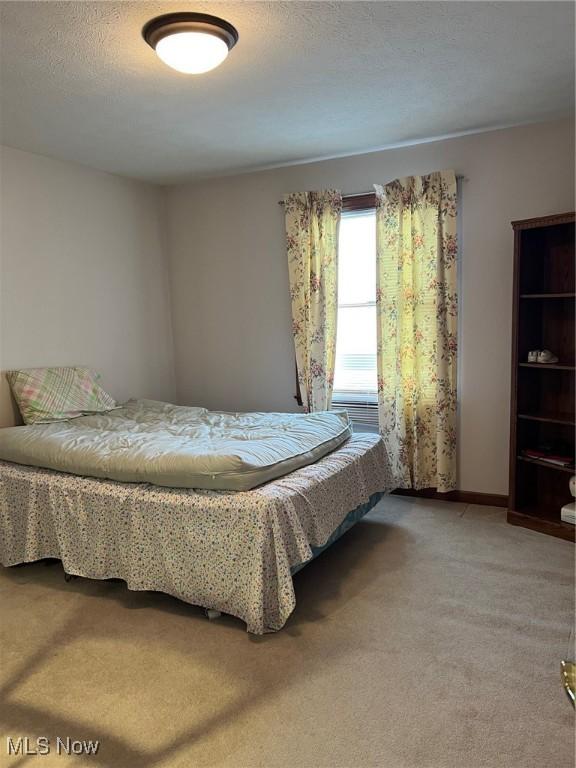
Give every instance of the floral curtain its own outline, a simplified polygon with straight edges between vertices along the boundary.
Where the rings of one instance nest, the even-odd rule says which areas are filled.
[[[285,196],[286,237],[292,308],[293,329],[298,379],[303,405],[307,412],[330,409],[334,374],[336,346],[337,311],[338,235],[342,204],[342,194],[333,189],[318,192],[296,193]]]
[[[451,170],[423,176],[398,179],[384,186],[375,185],[377,226],[377,306],[379,425],[391,459],[398,487],[419,489],[432,487],[443,493],[456,488],[456,423],[457,401],[456,379],[457,351],[457,192],[455,175]]]

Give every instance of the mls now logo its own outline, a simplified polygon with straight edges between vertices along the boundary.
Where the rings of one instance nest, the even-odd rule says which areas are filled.
[[[7,755],[46,755],[56,751],[57,754],[76,755],[88,755],[97,753],[99,746],[99,741],[85,740],[75,740],[68,737],[62,738],[57,736],[54,745],[52,745],[50,738],[41,736],[33,740],[28,737],[19,737],[17,738],[7,737]]]

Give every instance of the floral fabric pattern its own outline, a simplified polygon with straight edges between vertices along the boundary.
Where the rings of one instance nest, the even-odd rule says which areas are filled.
[[[338,251],[338,235],[342,204],[342,194],[333,189],[319,192],[295,193],[285,196],[284,203],[286,222],[286,236],[295,349],[299,386],[304,408],[308,412],[329,409],[331,404],[336,352]]]
[[[420,177],[409,177],[396,180],[384,186],[375,185],[377,226],[377,306],[379,426],[386,445],[398,487],[419,489],[432,487],[443,493],[456,488],[457,338],[457,191],[454,171],[443,171]]]
[[[0,461],[0,561],[5,567],[46,558],[60,558],[66,572],[93,579],[122,578],[130,590],[152,590],[165,592],[191,604],[213,608],[245,620],[249,632],[258,634],[281,629],[296,606],[292,571],[312,558],[314,549],[323,546],[350,511],[369,503],[375,494],[394,488],[383,442],[377,435],[353,435],[343,446],[317,462],[250,491],[240,492],[161,488],[145,484],[124,483],[79,476]]]

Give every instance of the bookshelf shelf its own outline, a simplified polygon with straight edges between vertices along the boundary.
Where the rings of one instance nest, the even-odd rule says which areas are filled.
[[[534,363],[520,362],[519,366],[523,367],[543,369],[554,370],[576,371],[576,366],[572,365],[567,365],[558,363],[556,364],[538,363]]]
[[[573,456],[575,424],[574,390],[575,386],[574,334],[576,294],[574,260],[574,213],[511,223],[514,229],[514,280],[511,417],[509,522],[570,540],[575,539],[575,526],[561,520],[561,507],[572,500],[567,481],[576,469],[523,455],[524,451],[531,449],[562,456]],[[560,360],[555,364],[527,363],[528,351],[550,349]]]
[[[566,299],[575,298],[576,294],[572,293],[535,293],[533,294],[520,294],[520,299]]]
[[[524,512],[509,511],[508,516],[508,521],[510,524],[517,525],[561,538],[573,540],[574,534],[574,525],[555,518],[543,516],[540,510],[533,510],[526,508]]]
[[[576,426],[576,416],[573,414],[564,414],[553,412],[543,413],[518,413],[518,418],[523,419],[548,423],[553,423],[567,425]]]
[[[516,460],[538,465],[538,466],[555,471],[559,471],[567,473],[571,475],[575,472],[575,467],[568,467],[557,464],[552,463],[544,460],[531,458],[526,456],[518,456]]]

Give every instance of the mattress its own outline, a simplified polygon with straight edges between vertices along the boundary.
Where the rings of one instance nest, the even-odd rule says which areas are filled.
[[[142,399],[129,401],[125,406],[104,414],[88,415],[55,423],[0,429],[0,459],[79,475],[128,482],[145,482],[165,487],[245,491],[318,460],[344,443],[352,433],[347,414],[328,411],[308,414],[270,413],[229,414]]]
[[[6,566],[48,558],[60,558],[67,573],[94,579],[121,578],[131,590],[154,590],[164,592],[187,602],[234,615],[245,622],[249,631],[257,634],[281,629],[296,605],[291,572],[312,558],[319,547],[323,547],[352,510],[373,502],[379,493],[394,487],[383,441],[377,435],[353,435],[344,445],[316,462],[248,492],[227,492],[208,490],[168,489],[77,476],[0,461],[0,562]]]

